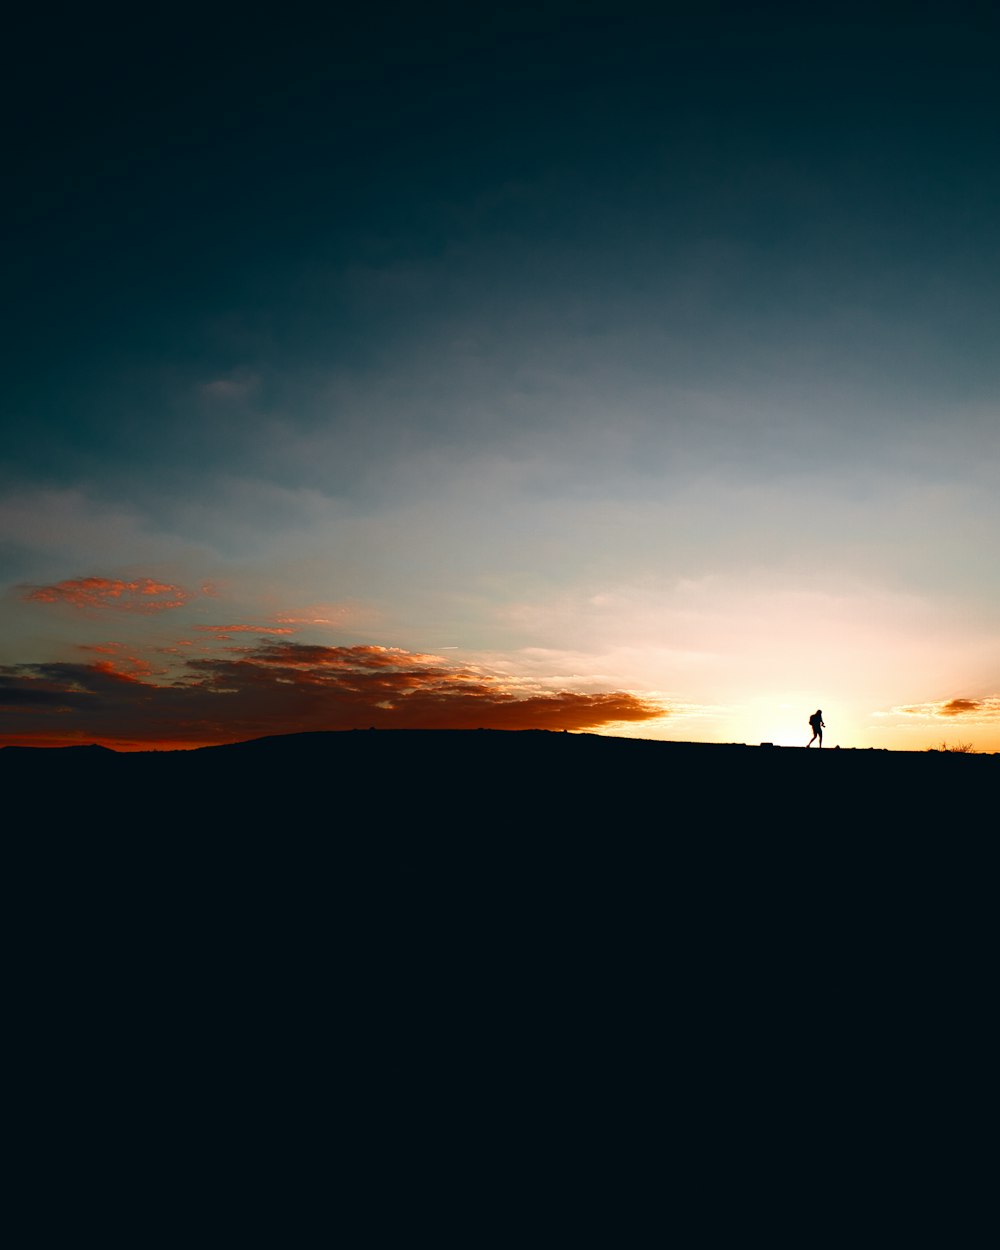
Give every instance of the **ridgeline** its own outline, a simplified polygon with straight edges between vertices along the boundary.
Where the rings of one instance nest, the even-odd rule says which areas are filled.
[[[846,837],[875,830],[988,828],[1000,777],[1000,755],[683,743],[542,731],[354,730],[295,734],[190,750],[118,753],[98,746],[47,749],[10,747],[0,750],[0,772],[9,793],[25,795],[43,826],[101,813],[110,826],[207,832],[283,829],[290,834],[323,828],[329,835],[362,833],[539,834],[607,833],[618,837],[647,832],[840,833]]]

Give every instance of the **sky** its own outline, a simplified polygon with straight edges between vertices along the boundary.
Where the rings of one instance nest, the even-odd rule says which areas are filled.
[[[998,22],[988,6],[697,6],[516,2],[504,6],[384,4],[362,13],[289,4],[267,17],[220,5],[144,7],[130,15],[51,9],[17,27],[1,91],[12,132],[4,159],[4,358],[0,455],[0,744],[102,743],[121,749],[187,747],[304,730],[380,727],[548,728],[663,739],[805,745],[810,713],[823,709],[827,746],[924,750],[944,743],[1000,752],[1000,84],[993,65]]]

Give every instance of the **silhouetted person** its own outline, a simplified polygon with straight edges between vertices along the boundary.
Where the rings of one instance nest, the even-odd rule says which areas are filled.
[[[813,735],[807,744],[808,748],[818,736],[819,742],[819,747],[822,747],[823,732],[824,724],[821,710],[817,710],[809,719],[809,723],[813,731]]]

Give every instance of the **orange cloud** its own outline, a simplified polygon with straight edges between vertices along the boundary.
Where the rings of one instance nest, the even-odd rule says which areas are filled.
[[[1000,719],[1000,696],[991,696],[980,699],[971,699],[958,697],[945,701],[938,701],[896,708],[896,712],[917,716],[936,718],[962,717],[976,721]]]
[[[113,746],[157,746],[210,744],[306,730],[361,728],[412,728],[593,729],[615,722],[639,722],[664,715],[666,709],[629,693],[527,692],[494,675],[450,666],[435,657],[375,646],[328,648],[268,640],[233,659],[187,659],[172,682],[152,682],[136,671],[125,671],[107,659],[91,665],[66,663],[15,666],[0,670],[0,701],[9,730],[4,742],[97,742]]]
[[[125,681],[137,684],[145,684],[140,677],[116,666],[112,661],[98,661],[93,666],[94,671],[103,675],[107,675],[115,677]]]
[[[82,645],[79,650],[107,656],[112,658],[96,664],[99,668],[103,662],[106,671],[112,671],[127,675],[144,677],[153,675],[154,671],[152,664],[144,658],[130,653],[123,643],[108,643],[97,645]]]
[[[252,652],[256,661],[267,664],[285,664],[297,667],[340,668],[365,670],[370,669],[399,669],[403,667],[437,665],[441,663],[438,656],[373,645],[359,645],[351,647],[335,647],[294,643],[265,643]]]
[[[978,711],[982,706],[981,702],[967,699],[956,698],[943,705],[940,710],[940,714],[949,716],[960,715],[964,713]]]
[[[192,598],[192,593],[178,586],[145,578],[128,581],[98,577],[88,577],[67,580],[48,586],[25,587],[23,597],[28,600],[46,603],[68,604],[74,607],[89,610],[111,609],[145,614],[181,607]]]

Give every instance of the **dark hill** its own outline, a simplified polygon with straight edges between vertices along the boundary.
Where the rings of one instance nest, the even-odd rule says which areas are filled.
[[[483,1137],[501,1142],[503,1176],[514,1151],[539,1150],[538,1183],[551,1186],[552,1161],[571,1142],[602,1159],[632,1141],[651,1171],[651,1193],[687,1181],[657,1144],[664,1133],[705,1178],[705,1210],[718,1200],[719,1150],[736,1176],[761,1158],[776,1211],[799,1174],[840,1176],[868,1149],[863,1175],[884,1188],[887,1123],[920,1150],[929,1135],[953,1143],[947,1108],[982,1105],[968,1049],[988,1037],[995,934],[995,799],[1000,757],[711,746],[544,733],[358,731],[273,738],[186,753],[0,750],[8,818],[0,848],[12,966],[24,985],[8,1012],[40,1072],[30,1090],[47,1091],[63,1120],[80,1120],[80,1154],[94,1146],[93,1126],[124,1116],[123,1142],[148,1133],[211,1150],[215,1185],[220,1124],[247,1150],[281,1151],[343,1122],[345,1097],[361,1106],[348,1140],[366,1162],[391,1147],[409,1170],[442,1131],[480,1163]],[[780,1165],[767,1161],[772,1141],[785,1143]]]
[[[354,731],[286,735],[190,751],[118,753],[97,747],[58,749],[6,748],[0,752],[0,772],[8,795],[19,794],[46,824],[82,814],[140,831],[159,827],[208,832],[322,829],[331,835],[398,834],[527,834],[749,832],[757,833],[838,831],[845,837],[878,830],[991,828],[1000,773],[1000,756],[679,743],[536,731]]]

